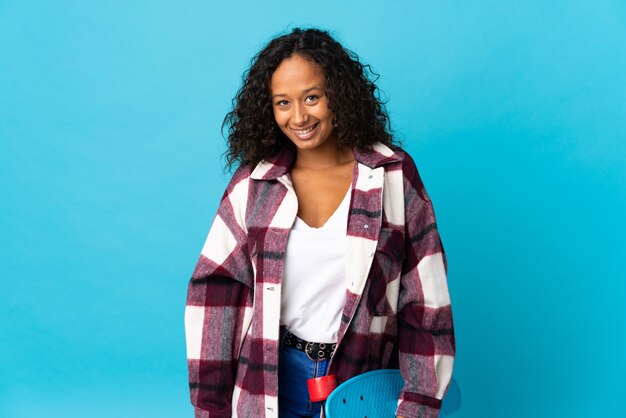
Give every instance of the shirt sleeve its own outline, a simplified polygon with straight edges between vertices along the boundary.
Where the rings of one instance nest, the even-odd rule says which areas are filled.
[[[223,195],[214,220],[189,283],[185,313],[185,326],[190,394],[196,418],[231,418],[231,401],[235,383],[237,363],[240,346],[248,327],[251,315],[252,299],[253,271],[247,249],[247,232],[245,226],[245,214],[248,178],[241,175],[241,170],[237,170]]]
[[[405,215],[406,257],[402,265],[400,294],[398,303],[399,355],[400,370],[406,385],[400,394],[397,414],[406,418],[438,418],[443,397],[451,380],[455,350],[455,343],[450,298],[447,283],[447,265],[446,256],[438,232],[432,203],[419,176],[417,169],[410,156],[406,155],[403,165],[405,200]]]

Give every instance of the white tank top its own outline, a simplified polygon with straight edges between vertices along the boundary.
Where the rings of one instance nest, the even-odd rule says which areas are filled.
[[[321,228],[313,228],[297,217],[291,230],[287,244],[282,282],[281,303],[281,325],[285,325],[288,330],[304,340],[315,342],[333,343],[337,341],[337,335],[346,298],[346,240],[347,222],[351,191],[351,185],[344,198],[334,213]]]

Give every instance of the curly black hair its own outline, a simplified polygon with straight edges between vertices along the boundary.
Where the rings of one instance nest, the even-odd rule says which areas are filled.
[[[275,123],[271,98],[270,85],[271,77],[281,62],[295,54],[299,54],[319,64],[324,71],[326,92],[329,108],[336,114],[334,122],[338,144],[366,150],[378,141],[393,147],[394,140],[384,102],[379,97],[379,90],[375,83],[379,77],[368,64],[361,64],[356,54],[342,46],[326,30],[293,28],[291,33],[274,38],[252,58],[250,68],[244,72],[242,85],[232,102],[233,108],[225,117],[221,129],[223,135],[224,127],[228,126],[228,148],[225,153],[227,170],[235,164],[255,164],[276,154],[289,140]],[[368,78],[365,69],[375,76],[372,81]]]

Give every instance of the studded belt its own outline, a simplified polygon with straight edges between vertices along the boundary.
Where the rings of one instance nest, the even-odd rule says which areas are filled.
[[[294,348],[304,352],[310,360],[320,361],[332,358],[336,348],[336,343],[317,343],[304,340],[296,336],[287,330],[284,339],[285,346]]]

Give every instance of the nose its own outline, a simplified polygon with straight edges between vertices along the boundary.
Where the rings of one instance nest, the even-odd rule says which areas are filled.
[[[294,107],[294,112],[292,116],[293,121],[294,125],[299,126],[303,126],[307,123],[308,119],[308,114],[307,114],[305,106],[299,103],[296,103]]]

